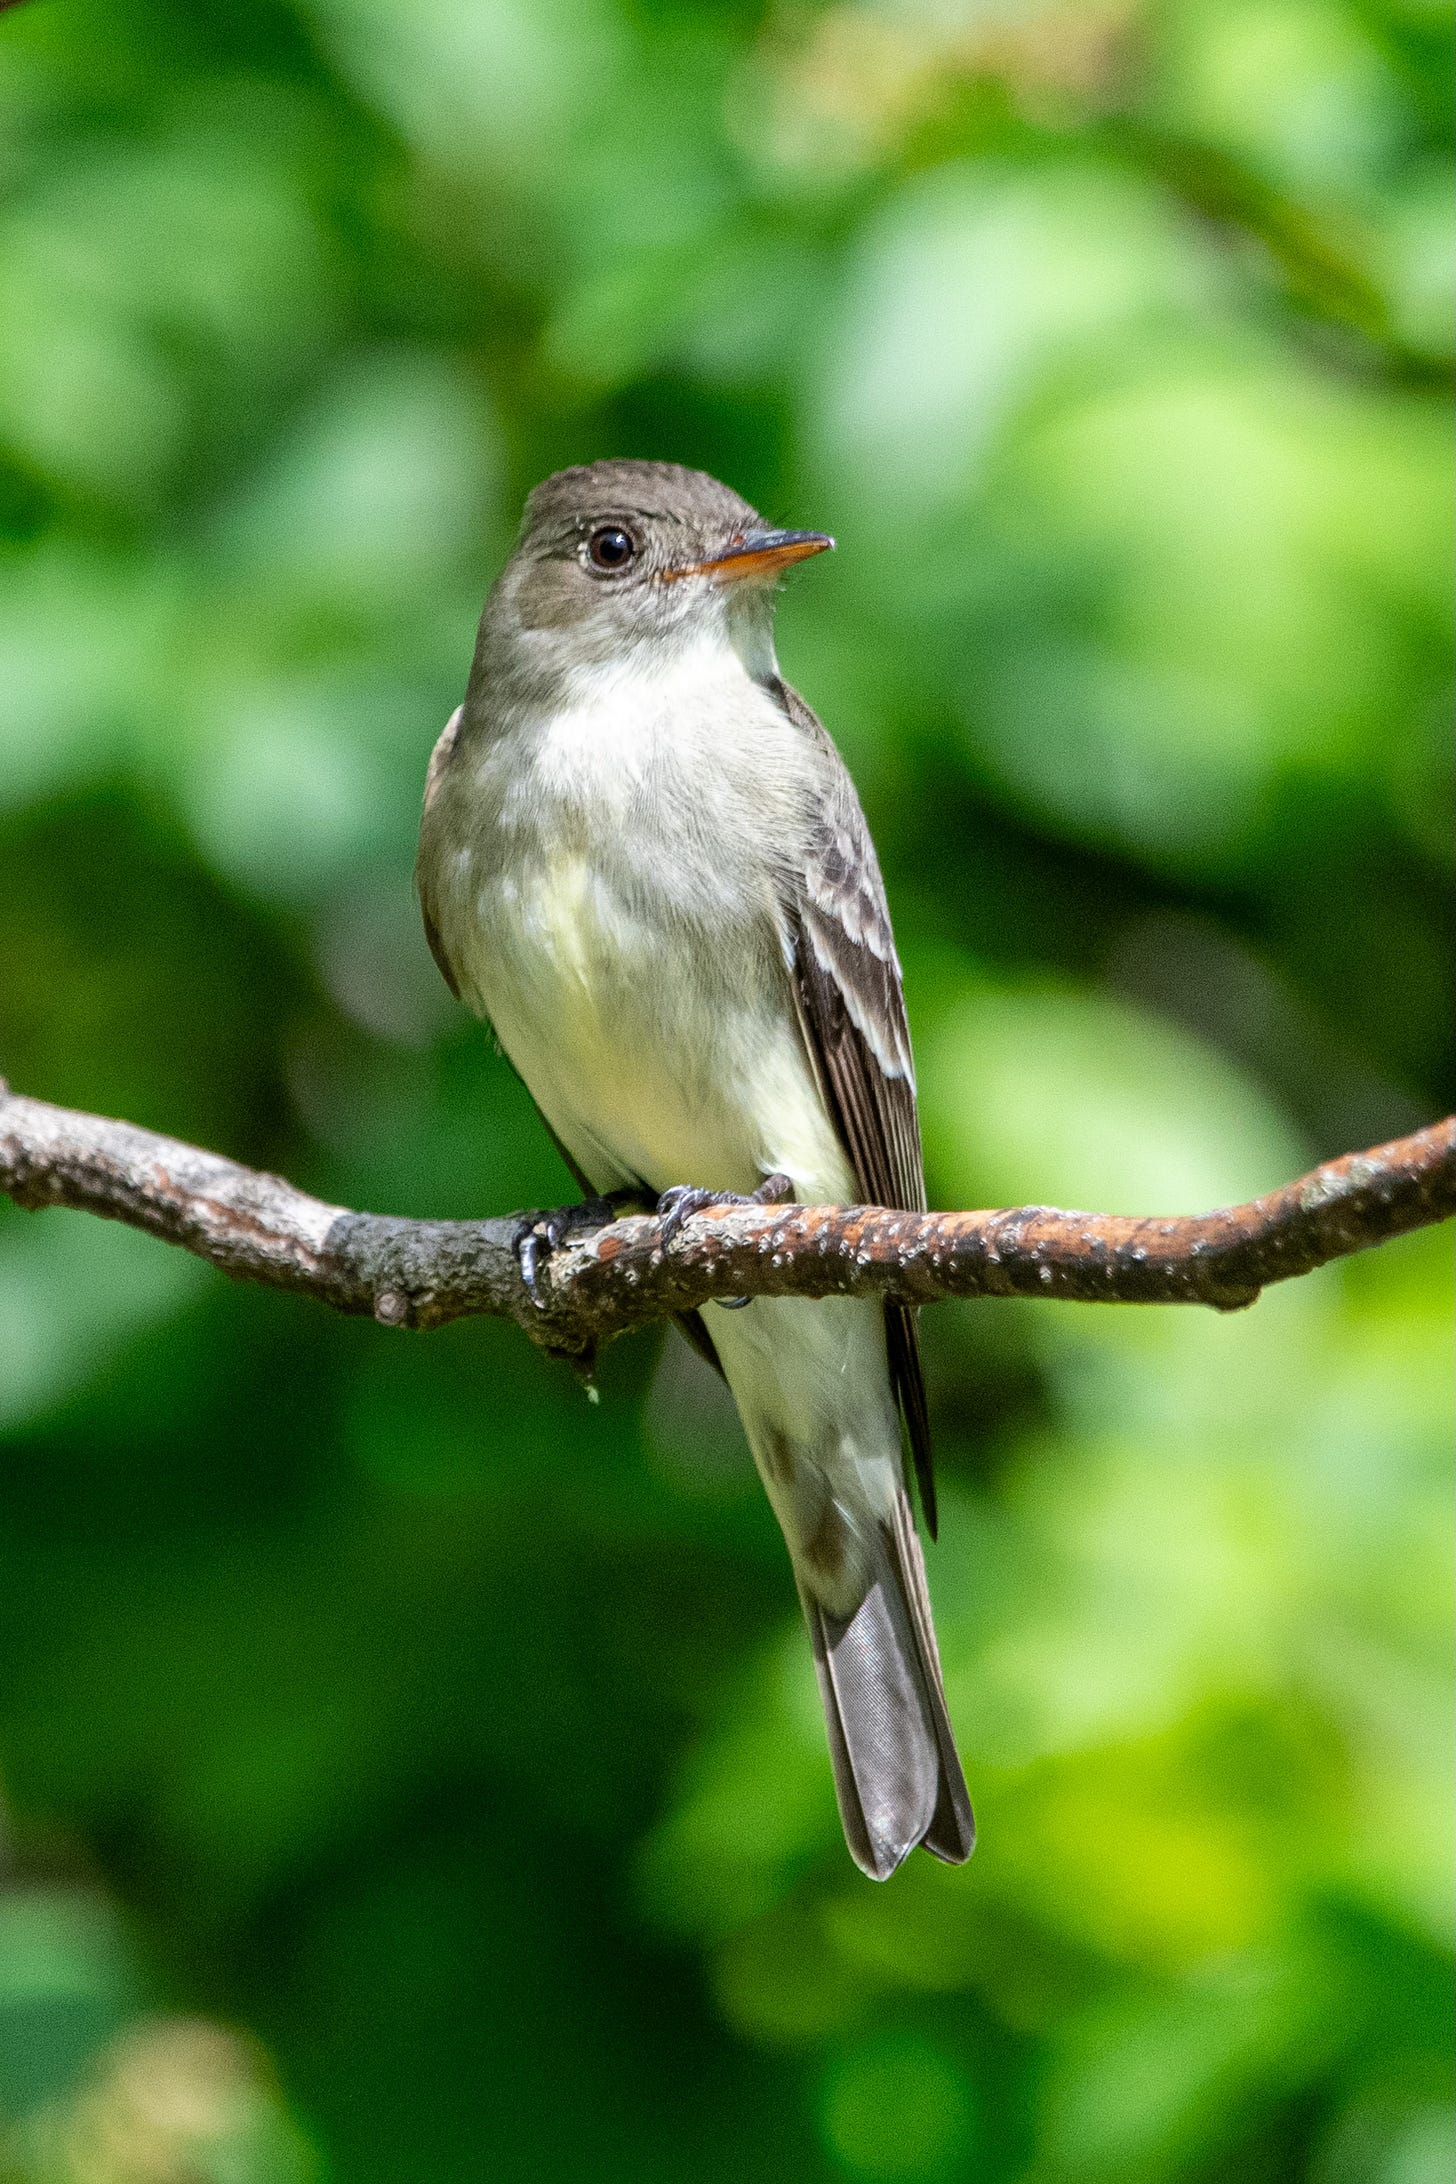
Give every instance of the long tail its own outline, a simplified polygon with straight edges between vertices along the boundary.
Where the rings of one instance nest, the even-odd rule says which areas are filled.
[[[850,1617],[837,1616],[812,1597],[802,1578],[799,1585],[825,1711],[838,1804],[848,1846],[858,1865],[871,1878],[886,1879],[918,1843],[949,1864],[965,1862],[975,1845],[974,1819],[948,1716],[921,1552],[904,1492],[898,1495],[893,1520],[881,1528],[869,1591]]]

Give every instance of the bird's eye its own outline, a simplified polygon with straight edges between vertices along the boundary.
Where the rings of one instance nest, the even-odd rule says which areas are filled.
[[[636,546],[628,532],[618,526],[608,525],[593,531],[588,543],[589,558],[596,568],[610,572],[620,571],[630,563],[636,552]]]

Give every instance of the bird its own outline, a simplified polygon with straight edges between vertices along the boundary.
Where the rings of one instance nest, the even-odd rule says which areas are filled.
[[[872,839],[846,765],[813,711],[778,672],[773,593],[785,569],[835,544],[825,533],[770,527],[740,495],[704,472],[665,462],[609,459],[560,470],[529,493],[518,538],[486,600],[465,693],[429,758],[416,877],[427,941],[452,992],[492,1027],[585,1197],[520,1230],[523,1273],[535,1284],[539,1252],[635,1203],[662,1215],[664,1247],[693,1214],[718,1203],[870,1203],[921,1211],[927,1206],[910,1035],[886,896]],[[937,1523],[926,1398],[914,1312],[897,1300],[764,1298],[717,1301],[681,1318],[685,1334],[726,1380],[786,1544],[812,1646],[843,1833],[861,1871],[884,1880],[917,1845],[950,1864],[970,1856],[976,1829],[946,1704],[922,1554],[908,1492],[907,1444],[930,1537]]]

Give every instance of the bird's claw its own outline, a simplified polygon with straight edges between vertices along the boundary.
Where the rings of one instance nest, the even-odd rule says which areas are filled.
[[[662,1244],[665,1249],[670,1245],[686,1220],[694,1214],[711,1206],[744,1202],[734,1194],[721,1193],[699,1187],[680,1185],[665,1190],[658,1199],[656,1210],[662,1225]]]
[[[541,1269],[553,1252],[572,1239],[610,1224],[629,1206],[642,1206],[642,1193],[628,1190],[590,1197],[575,1204],[553,1209],[536,1209],[519,1216],[513,1243],[523,1282],[534,1304],[544,1309],[538,1278]]]
[[[784,1173],[771,1174],[751,1195],[687,1185],[673,1186],[659,1196],[656,1211],[662,1226],[662,1244],[664,1249],[670,1246],[685,1221],[694,1214],[712,1208],[743,1206],[762,1206],[780,1202],[788,1198],[792,1189],[791,1179]],[[729,1300],[735,1305],[748,1300]]]

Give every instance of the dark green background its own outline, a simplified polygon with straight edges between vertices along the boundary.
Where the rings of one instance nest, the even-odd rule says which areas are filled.
[[[904,0],[819,7],[618,0],[39,0],[0,17],[0,1060],[17,1088],[183,1134],[377,1211],[462,1215],[560,1199],[567,1183],[515,1080],[435,979],[410,899],[413,835],[427,751],[462,687],[480,603],[531,482],[566,461],[628,453],[706,465],[777,521],[832,529],[842,544],[785,589],[780,654],[843,744],[883,851],[917,1039],[933,1202],[1194,1211],[1429,1119],[1447,1103],[1449,12],[1433,0]],[[81,1217],[0,1209],[0,2170],[8,2184],[461,2184],[480,2177],[1016,2184],[1449,2184],[1447,1245],[1424,1236],[1271,1294],[1247,1316],[1026,1305],[937,1308],[925,1328],[945,1487],[931,1582],[982,1846],[963,1872],[918,1859],[878,1891],[846,1859],[785,1557],[730,1415],[680,1347],[643,1336],[607,1356],[599,1408],[505,1326],[406,1337],[238,1288],[149,1240]]]

